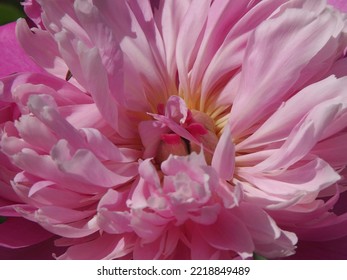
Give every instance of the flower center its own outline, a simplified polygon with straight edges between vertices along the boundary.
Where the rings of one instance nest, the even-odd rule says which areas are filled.
[[[148,113],[154,120],[144,121],[140,123],[139,128],[140,136],[145,149],[144,154],[144,158],[152,157],[159,164],[167,159],[171,155],[187,155],[193,151],[198,152],[203,148],[207,162],[211,161],[213,153],[218,141],[216,130],[213,120],[206,114],[202,112],[188,109],[183,99],[178,96],[170,96],[166,104],[159,104],[157,110],[157,114]]]

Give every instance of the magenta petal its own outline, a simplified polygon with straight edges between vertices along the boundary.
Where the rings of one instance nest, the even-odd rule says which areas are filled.
[[[13,73],[28,71],[35,72],[39,72],[44,71],[34,63],[25,53],[18,43],[16,38],[15,31],[16,23],[13,22],[3,26],[0,26],[0,78]]]
[[[52,237],[52,233],[45,230],[42,227],[35,223],[27,220],[23,218],[8,218],[4,223],[0,224],[0,246],[11,248],[18,248],[30,246],[37,243],[41,242],[51,237]]]
[[[14,249],[2,247],[0,247],[0,260],[54,260],[54,254],[60,255],[65,251],[65,247],[56,247],[54,244],[54,240],[55,239],[51,238],[44,241],[28,247],[18,248]]]
[[[343,12],[347,12],[347,1],[343,0],[328,0],[328,3],[333,6],[342,11]]]
[[[330,241],[321,242],[305,241],[299,242],[297,247],[296,254],[286,259],[303,260],[347,260],[347,236],[342,238]]]

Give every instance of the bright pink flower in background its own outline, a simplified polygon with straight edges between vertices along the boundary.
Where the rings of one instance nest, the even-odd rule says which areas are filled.
[[[347,1],[345,0],[328,0],[328,3],[334,6],[340,10],[344,12],[347,12]]]
[[[31,232],[33,240],[27,247],[55,235],[55,247],[44,247],[61,259],[220,259],[251,258],[254,253],[270,258],[315,258],[309,254],[311,247],[320,244],[319,257],[344,258],[343,254],[332,255],[324,247],[344,242],[347,235],[347,217],[345,201],[347,118],[346,16],[322,0],[214,1],[187,0],[183,1],[68,1],[26,1],[26,11],[37,27],[29,28],[25,20],[18,20],[16,30],[18,42],[39,67],[6,72],[21,72],[1,79],[1,99],[9,114],[2,120],[1,141],[2,182],[0,216],[19,216],[43,232]],[[2,246],[11,247],[11,237],[6,234]],[[11,227],[10,218],[0,225],[4,231]],[[13,239],[21,241],[20,234]]]

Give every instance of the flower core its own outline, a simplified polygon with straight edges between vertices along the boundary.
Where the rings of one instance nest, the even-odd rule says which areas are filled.
[[[166,104],[159,104],[157,110],[157,114],[147,113],[154,119],[140,123],[140,133],[143,144],[145,148],[145,158],[154,157],[158,165],[168,158],[170,154],[175,155],[187,155],[194,151],[199,153],[202,148],[207,162],[211,162],[213,153],[218,141],[217,128],[212,118],[205,113],[195,110],[190,110],[183,99],[178,96],[174,95],[170,96]],[[148,134],[148,129],[151,130],[152,141],[149,142],[146,138]]]

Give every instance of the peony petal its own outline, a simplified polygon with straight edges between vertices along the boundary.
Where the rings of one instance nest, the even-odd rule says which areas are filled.
[[[88,150],[79,149],[69,161],[58,162],[59,168],[66,174],[70,174],[78,178],[83,182],[107,188],[111,187],[115,187],[125,183],[130,180],[133,176],[125,176],[117,174],[111,171],[104,166],[96,157],[93,153]]]
[[[323,80],[307,87],[302,90],[287,101],[252,135],[237,145],[237,149],[251,148],[279,141],[284,140],[297,123],[313,108],[322,102],[336,98],[344,92],[344,89],[347,85],[347,79],[343,78],[337,79],[331,76]]]
[[[34,147],[38,148],[40,150],[48,153],[52,148],[55,144],[57,140],[56,136],[38,119],[29,115],[22,115],[19,121],[15,122],[15,125],[18,130],[19,135],[21,136],[23,140]]]
[[[180,1],[160,1],[158,9],[155,11],[154,18],[163,39],[165,49],[166,57],[166,63],[168,71],[171,77],[176,74],[177,69],[175,51],[176,53],[176,44],[178,35],[180,28],[180,24],[183,20],[184,16],[188,9],[191,1],[189,0],[184,0]]]
[[[213,247],[203,238],[201,234],[198,230],[194,229],[193,231],[192,229],[192,235],[193,237],[191,243],[191,259],[196,260],[207,260],[214,259],[217,250]]]
[[[58,135],[62,138],[66,139],[72,147],[76,148],[85,146],[83,139],[76,129],[75,129],[59,114],[57,110],[57,106],[54,100],[51,96],[47,95],[31,95],[29,98],[28,105],[33,114],[47,126],[50,128]]]
[[[111,92],[117,92],[123,88],[123,74],[122,72],[123,58],[118,41],[124,38],[116,38],[121,34],[114,34],[114,32],[108,25],[104,23],[104,18],[95,5],[88,1],[75,1],[74,5],[74,9],[83,29],[87,32],[92,43],[97,47],[104,69],[107,73],[108,81],[108,85]],[[122,1],[118,1],[115,8],[116,9],[124,5]],[[124,18],[127,15],[121,14]],[[125,26],[123,23],[124,31],[125,33]],[[125,9],[121,9],[125,12]]]
[[[128,192],[118,192],[110,189],[101,199],[98,205],[97,221],[100,228],[111,234],[118,234],[126,232],[131,232],[132,230],[130,226],[130,214],[126,206],[126,201],[128,197]]]
[[[139,124],[139,134],[145,150],[144,151],[143,157],[148,158],[155,157],[158,151],[162,135],[169,132],[169,128],[165,125],[159,122],[151,121],[144,121]]]
[[[61,255],[56,259],[63,260],[69,260],[73,259],[82,260],[91,260],[112,259],[116,259],[124,256],[130,253],[132,249],[134,243],[134,239],[132,235],[122,236],[120,235],[116,236],[105,233],[99,237],[94,240],[84,243],[72,246],[62,255]]]
[[[75,222],[67,224],[51,224],[48,219],[47,221],[43,216],[43,218],[36,221],[44,228],[48,231],[57,235],[70,238],[78,238],[87,236],[92,234],[98,231],[99,229],[96,223],[96,218],[94,217],[93,219],[87,220],[82,220]]]
[[[255,31],[250,38],[245,55],[246,58],[242,67],[242,74],[240,87],[234,103],[230,118],[233,136],[239,135],[245,127],[249,127],[263,116],[276,109],[282,100],[294,89],[293,87],[300,77],[300,72],[328,41],[336,26],[336,22],[327,14],[321,17],[317,18],[313,15],[303,11],[287,9],[279,17],[265,21]],[[296,49],[302,49],[306,51],[298,53]],[[275,85],[270,81],[277,81]],[[295,63],[293,63],[293,57],[295,57]]]
[[[254,249],[254,245],[250,234],[243,223],[238,218],[231,214],[226,212],[222,212],[219,216],[217,222],[209,226],[200,226],[199,229],[202,236],[211,246],[221,250],[232,250],[238,253],[244,259],[252,256]]]
[[[294,196],[299,195],[303,192],[306,194],[312,192],[318,192],[330,186],[339,180],[340,176],[327,163],[320,159],[315,159],[305,165],[276,174],[266,173],[260,174],[244,172],[241,169],[239,174],[248,181],[267,193],[282,196],[289,198]]]
[[[250,230],[251,230],[253,239],[259,242],[263,243],[270,243],[275,242],[276,239],[280,237],[282,231],[278,227],[276,223],[264,210],[260,209],[256,206],[248,203],[245,203],[238,209],[235,211],[240,212],[240,216]]]
[[[259,3],[254,3],[255,7],[251,9],[238,21],[234,25],[226,36],[223,43],[209,63],[202,81],[202,98],[201,102],[204,103],[207,95],[212,92],[213,87],[217,85],[219,81],[240,68],[244,57],[246,46],[251,30],[258,26],[263,20],[267,18],[283,3],[287,2],[289,0],[278,0],[274,1],[262,1]],[[224,88],[220,94],[216,98],[219,102],[215,105],[221,106],[229,103],[231,92],[228,88]],[[232,1],[233,5],[239,5],[236,7],[240,8],[245,4],[241,1]],[[234,82],[236,76],[233,76],[229,83],[230,84]],[[232,8],[230,14],[237,10]],[[235,14],[236,18],[239,15]]]
[[[331,123],[346,111],[345,105],[339,100],[332,99],[322,103],[311,110],[308,115],[295,126],[282,146],[268,158],[255,167],[266,171],[273,170],[282,168],[286,168],[293,164],[305,156],[314,146],[317,142],[323,138],[326,131]]]
[[[211,165],[218,173],[221,178],[225,180],[229,180],[233,177],[235,165],[234,159],[235,157],[235,148],[232,139],[230,129],[226,127],[218,143],[213,156]]]
[[[187,78],[193,62],[197,54],[197,50],[201,43],[201,38],[199,35],[204,31],[208,13],[211,1],[204,1],[202,4],[201,1],[193,0],[190,5],[181,24],[177,39],[176,48],[176,60],[180,85],[185,96],[188,98],[194,92],[190,92],[189,80]]]
[[[47,31],[36,28],[30,29],[28,25],[24,19],[19,19],[17,23],[16,29],[16,33],[19,42],[21,46],[25,51],[28,56],[33,57],[36,63],[48,72],[54,74],[63,79],[65,78],[68,68],[63,60],[60,55],[57,44]],[[36,42],[40,40],[40,45],[45,47],[37,48]]]
[[[247,8],[249,4],[245,1],[239,1],[235,0],[231,1],[227,0],[217,0],[212,3],[207,16],[206,27],[204,31],[203,38],[200,45],[191,75],[191,90],[194,91],[198,90],[201,79],[205,70],[208,66],[213,57],[223,42],[226,36],[235,23],[247,12]]]
[[[0,77],[4,77],[11,74],[19,72],[30,71],[35,72],[39,72],[43,71],[40,67],[35,64],[31,59],[23,50],[17,41],[15,33],[15,29],[16,23],[10,23],[0,27],[0,58],[1,64]]]
[[[139,151],[132,149],[123,148],[119,148],[116,146],[106,137],[96,129],[90,128],[84,128],[79,131],[84,135],[87,144],[91,151],[93,151],[96,156],[102,160],[111,160],[115,162],[131,162],[135,161],[140,155]]]
[[[48,239],[48,238],[52,237],[52,233],[45,230],[37,224],[22,218],[8,218],[4,223],[0,224],[0,245],[9,248],[20,248],[30,246],[41,242]]]
[[[98,198],[91,195],[86,195],[71,191],[64,188],[56,185],[51,182],[43,181],[39,181],[32,186],[28,195],[32,200],[41,205],[52,205],[54,201],[55,206],[67,208],[74,208],[85,207],[89,205],[94,202]]]

